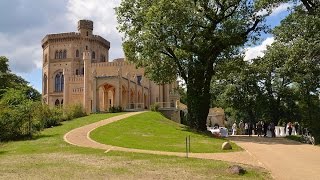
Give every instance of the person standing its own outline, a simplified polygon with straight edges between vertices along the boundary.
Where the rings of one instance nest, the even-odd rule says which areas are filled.
[[[292,132],[292,123],[290,121],[288,124],[288,128],[289,136],[291,136]]]
[[[248,130],[248,135],[251,136],[252,135],[253,125],[250,121],[248,124],[247,122],[248,128],[248,129],[247,132]]]
[[[244,126],[245,131],[245,135],[248,135],[248,123],[246,122]]]
[[[243,135],[244,131],[244,124],[242,120],[241,120],[239,124],[239,128],[240,130],[239,134],[242,135]]]
[[[232,134],[232,135],[236,135],[237,133],[237,126],[236,122],[235,122],[232,127],[232,131],[233,129]]]
[[[258,137],[262,136],[262,123],[260,120],[257,124],[257,131]]]
[[[266,121],[263,126],[264,137],[266,137],[267,136],[268,124]]]

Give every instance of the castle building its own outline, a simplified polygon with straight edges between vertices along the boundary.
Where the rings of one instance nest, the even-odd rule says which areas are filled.
[[[104,111],[108,111],[110,107],[116,107],[120,106],[126,110],[131,110],[148,109],[153,103],[159,103],[160,107],[174,108],[179,96],[174,93],[174,89],[177,87],[177,83],[165,84],[160,85],[155,83],[144,76],[144,68],[138,68],[133,64],[128,62],[122,58],[109,61],[109,56],[110,42],[100,36],[93,34],[93,22],[89,20],[80,20],[78,23],[78,32],[63,33],[46,35],[42,40],[43,56],[43,87],[42,91],[43,97],[43,101],[50,106],[63,106],[81,103],[87,113]]]

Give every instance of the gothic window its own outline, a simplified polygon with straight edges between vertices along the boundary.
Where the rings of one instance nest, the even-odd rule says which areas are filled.
[[[79,57],[79,53],[80,54],[78,49],[77,51],[76,49],[76,57]]]
[[[60,50],[59,55],[59,59],[62,59],[63,58],[63,54],[62,50]]]
[[[58,59],[59,58],[59,54],[58,49],[55,53],[55,59]]]
[[[63,59],[66,59],[67,55],[67,51],[65,49],[63,52]]]
[[[92,54],[92,59],[95,59],[95,51],[93,51]]]
[[[138,85],[141,85],[142,76],[140,75],[141,76],[137,76],[137,81]]]
[[[47,76],[45,73],[43,80],[44,88],[44,92],[42,93],[47,94]]]
[[[64,74],[63,76],[62,72],[58,73],[55,77],[55,91],[58,92],[62,92],[64,88]]]
[[[55,102],[55,106],[59,106],[60,105],[60,101],[57,99]]]
[[[76,69],[76,75],[79,75],[79,71],[80,70]]]

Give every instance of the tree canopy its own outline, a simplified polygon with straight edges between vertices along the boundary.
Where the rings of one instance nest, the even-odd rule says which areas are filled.
[[[186,82],[188,99],[188,114],[191,127],[201,130],[206,130],[206,120],[210,103],[210,83],[215,71],[215,66],[226,58],[231,57],[239,53],[239,48],[245,44],[250,38],[256,39],[259,32],[265,29],[263,22],[264,16],[259,15],[260,9],[256,8],[254,3],[249,0],[228,0],[226,1],[214,0],[152,0],[148,1],[144,0],[127,0],[121,2],[120,6],[117,10],[117,15],[119,24],[119,30],[125,34],[123,46],[125,54],[128,60],[146,69],[147,76],[158,83],[172,82],[178,75]]]

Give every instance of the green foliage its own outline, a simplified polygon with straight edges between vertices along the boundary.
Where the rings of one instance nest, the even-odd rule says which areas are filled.
[[[157,103],[155,103],[151,105],[151,108],[150,106],[151,111],[158,112],[159,110],[160,105]]]
[[[263,22],[264,17],[257,15],[259,10],[255,8],[253,2],[249,0],[232,1],[178,0],[144,1],[146,0],[127,0],[121,2],[120,7],[116,9],[119,25],[119,30],[125,34],[123,46],[125,54],[129,61],[133,62],[139,67],[144,67],[148,77],[158,83],[163,83],[172,82],[178,75],[186,82],[187,88],[187,94],[188,116],[191,127],[200,130],[206,130],[206,120],[209,109],[210,99],[210,85],[212,77],[215,73],[216,69],[214,67],[228,57],[233,57],[239,50],[250,38],[257,39],[256,33],[265,29]]]
[[[81,117],[86,116],[86,114],[82,105],[80,104],[73,104],[75,105],[70,105],[66,107],[64,107],[64,117],[66,120],[70,120]]]
[[[124,109],[120,106],[118,106],[116,107],[113,106],[109,108],[109,112],[114,113],[122,112],[123,110]]]

